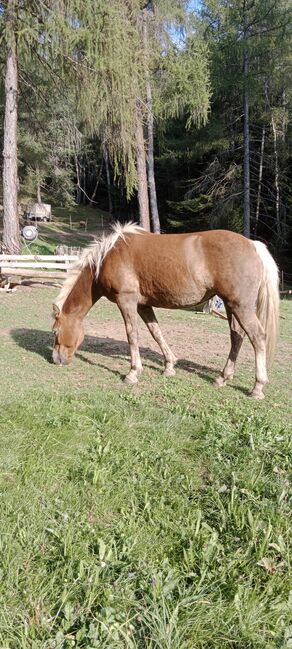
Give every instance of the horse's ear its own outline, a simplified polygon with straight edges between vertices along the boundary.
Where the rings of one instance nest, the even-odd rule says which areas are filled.
[[[60,311],[59,307],[55,304],[51,305],[53,306],[53,315],[56,319],[57,318],[60,316]]]

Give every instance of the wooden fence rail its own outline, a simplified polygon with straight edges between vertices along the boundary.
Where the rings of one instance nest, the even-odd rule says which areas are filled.
[[[0,254],[0,281],[2,285],[8,291],[11,283],[21,283],[22,278],[31,278],[52,280],[57,279],[65,279],[66,273],[78,259],[78,255],[14,255]],[[15,281],[18,277],[18,282]]]
[[[67,254],[61,255],[51,255],[53,254],[47,255],[16,255],[0,254],[0,266],[4,260],[10,262],[8,263],[14,262],[21,261],[19,262],[28,261],[32,263],[30,264],[34,264],[34,262],[45,261],[51,261],[56,262],[63,261],[74,262],[78,259],[78,255],[65,255]]]

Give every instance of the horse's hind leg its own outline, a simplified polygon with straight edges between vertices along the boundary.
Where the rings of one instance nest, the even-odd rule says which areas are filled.
[[[231,346],[230,352],[224,368],[221,374],[216,378],[214,382],[217,387],[221,387],[225,386],[228,379],[232,379],[234,375],[235,365],[243,340],[245,333],[237,320],[229,308],[226,305],[226,311],[230,328]]]
[[[248,336],[255,351],[255,384],[250,394],[251,397],[255,399],[264,399],[263,388],[268,381],[266,366],[266,338],[264,330],[259,320],[254,312],[250,309],[243,309],[242,307],[236,309],[236,316]]]
[[[164,375],[169,377],[175,375],[174,365],[177,359],[172,352],[165,340],[160,329],[160,328],[152,307],[140,305],[138,307],[138,312],[148,328],[152,336],[159,346],[163,355],[164,359],[165,365]]]
[[[143,370],[139,351],[138,340],[137,307],[137,300],[128,296],[126,297],[119,297],[117,304],[121,312],[125,325],[127,337],[130,346],[131,364],[130,372],[125,376],[125,383],[130,384],[135,384],[138,380],[138,374]]]

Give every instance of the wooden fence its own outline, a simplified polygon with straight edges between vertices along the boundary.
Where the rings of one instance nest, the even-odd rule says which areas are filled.
[[[51,280],[56,279],[65,279],[66,273],[78,259],[78,255],[14,255],[0,254],[0,272],[1,284],[5,286],[9,286],[11,282],[18,283],[24,278],[30,278]]]

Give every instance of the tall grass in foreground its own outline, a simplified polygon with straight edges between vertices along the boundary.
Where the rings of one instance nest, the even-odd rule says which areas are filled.
[[[284,428],[272,426],[268,416],[258,415],[255,407],[231,403],[219,409],[190,407],[186,394],[174,400],[166,387],[156,399],[133,392],[81,394],[75,397],[36,393],[33,400],[13,403],[0,413],[1,436],[0,449],[1,465],[0,646],[6,649],[66,649],[71,647],[148,649],[243,649],[292,647],[292,603],[289,540],[289,466],[291,462],[291,433]]]

